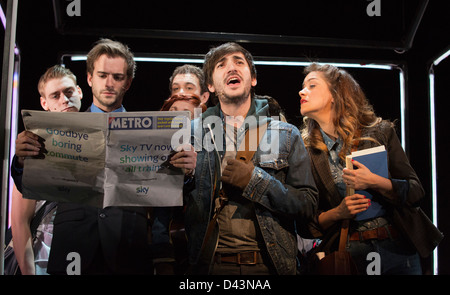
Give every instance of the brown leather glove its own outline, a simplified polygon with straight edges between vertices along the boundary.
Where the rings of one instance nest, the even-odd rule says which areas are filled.
[[[252,160],[247,163],[240,160],[232,159],[227,160],[227,165],[222,173],[222,179],[221,177],[222,182],[226,183],[244,190],[250,181],[254,168]]]

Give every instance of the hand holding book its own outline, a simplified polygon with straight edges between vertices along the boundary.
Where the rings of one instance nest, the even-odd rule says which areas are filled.
[[[364,190],[372,188],[373,184],[377,182],[377,177],[381,177],[376,174],[371,172],[366,166],[356,160],[352,159],[352,165],[358,169],[353,170],[346,168],[343,169],[343,178],[347,186],[355,190]]]
[[[377,147],[354,152],[349,156],[347,156],[347,168],[344,169],[343,174],[343,178],[348,188],[354,190],[358,193],[363,195],[372,200],[370,209],[357,215],[356,220],[362,220],[382,215],[384,210],[378,200],[373,200],[373,193],[375,191],[381,194],[385,194],[392,190],[392,186],[391,182],[388,178],[388,174],[387,153],[384,146]],[[353,170],[353,166],[358,169]]]

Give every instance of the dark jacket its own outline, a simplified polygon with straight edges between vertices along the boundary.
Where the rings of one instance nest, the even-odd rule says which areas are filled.
[[[149,253],[147,221],[147,209],[138,207],[108,207],[103,209],[90,206],[72,203],[59,203],[54,222],[54,228],[47,272],[51,274],[66,274],[67,268],[72,261],[67,255],[72,252],[76,252],[81,256],[81,274],[100,273],[135,274],[151,273],[151,258]],[[17,187],[21,191],[22,175],[17,169],[12,169],[12,174]]]
[[[420,208],[419,203],[425,194],[422,185],[403,150],[394,128],[388,122],[384,121],[372,128],[366,129],[362,132],[362,137],[371,137],[377,140],[381,145],[385,145],[387,151],[388,161],[389,178],[392,182],[394,195],[390,198],[383,197],[383,205],[386,209],[387,216],[401,233],[405,240],[413,246],[422,257],[427,257],[443,238],[442,234],[438,231]],[[322,212],[327,211],[339,205],[342,199],[331,176],[327,153],[316,149],[308,148],[311,157],[313,174],[319,191],[319,208],[314,220],[309,229],[313,236],[322,238],[321,250],[329,253],[336,250],[340,229],[340,222],[323,231],[318,222],[318,217]],[[363,140],[359,143],[358,151],[379,145],[373,141]]]

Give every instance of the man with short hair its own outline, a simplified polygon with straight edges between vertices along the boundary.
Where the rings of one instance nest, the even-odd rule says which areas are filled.
[[[197,95],[200,99],[202,103],[206,105],[209,99],[210,94],[207,87],[205,83],[205,79],[203,71],[199,67],[192,65],[187,64],[178,67],[174,70],[172,75],[169,79],[169,88],[171,96],[178,93],[181,94],[193,94]]]
[[[181,265],[175,266],[175,257],[180,258],[178,262],[183,261],[187,255],[184,242],[185,240],[182,206],[178,207],[156,207],[152,209],[153,220],[152,229],[152,249],[154,257],[153,261],[156,274],[174,274],[176,269],[180,269]],[[170,99],[177,95],[194,95],[200,99],[200,109],[204,103],[206,109],[210,93],[206,87],[204,74],[201,68],[188,64],[176,67],[169,79],[169,83]],[[192,106],[191,102],[187,102],[180,100],[174,103],[186,103],[187,105]],[[195,116],[194,112],[191,111],[191,119]],[[185,180],[190,183],[190,178]],[[179,244],[174,246],[174,241]]]
[[[61,203],[58,208],[55,223],[53,245],[49,261],[49,273],[64,274],[68,265],[72,261],[67,261],[67,255],[71,252],[77,252],[81,258],[81,274],[152,274],[151,254],[148,247],[147,208],[139,207],[107,207],[102,209],[79,204]],[[87,55],[87,80],[92,89],[93,97],[93,102],[87,111],[94,112],[124,112],[125,109],[122,104],[124,95],[131,85],[136,67],[133,54],[127,46],[119,42],[106,39],[100,39]],[[174,167],[183,168],[188,174],[195,166],[195,152],[183,151],[176,154]]]
[[[101,39],[91,50],[88,54],[86,63],[87,67],[87,81],[92,90],[93,98],[93,103],[88,111],[95,112],[121,112],[125,111],[122,104],[125,93],[130,87],[136,71],[136,65],[134,60],[134,56],[127,46],[121,43],[107,39]]]
[[[186,229],[190,264],[193,266],[193,273],[234,275],[239,274],[296,274],[296,263],[297,247],[295,227],[295,220],[312,218],[317,208],[317,191],[311,172],[310,162],[298,129],[293,125],[268,118],[269,108],[267,100],[258,98],[253,92],[257,82],[256,71],[251,54],[237,43],[227,43],[210,50],[206,56],[203,68],[209,91],[214,93],[219,100],[219,104],[208,109],[200,118],[193,121],[192,143],[195,147],[200,145],[195,172],[195,187],[186,198]],[[237,158],[242,141],[246,140],[246,132],[255,132],[258,128],[263,134],[261,142],[270,142],[270,149],[258,147],[252,159],[247,162]],[[207,144],[213,140],[213,149]],[[267,131],[263,131],[263,126],[267,126]]]
[[[55,65],[47,70],[41,77],[38,83],[38,90],[41,96],[40,100],[42,108],[47,111],[68,112],[77,112],[81,109],[82,90],[77,84],[76,76],[68,69],[60,65]]]
[[[46,70],[46,71],[40,78],[38,85],[38,90],[40,94],[40,102],[43,109],[50,112],[78,112],[81,107],[81,100],[83,96],[82,90],[77,84],[76,76],[68,69],[60,65],[56,65]],[[38,139],[37,135],[25,130],[19,134],[16,143],[17,167],[22,168],[24,163],[24,158],[28,156],[35,156],[39,154],[41,144],[37,141]]]
[[[12,234],[14,237],[14,250],[20,269],[22,275],[42,275],[47,274],[47,266],[48,258],[52,237],[52,229],[54,214],[57,208],[48,202],[38,201],[24,198],[14,185],[11,212]],[[78,112],[81,106],[82,90],[77,84],[76,76],[68,69],[60,65],[56,65],[46,70],[38,82],[38,90],[40,94],[40,102],[43,109],[50,112]],[[23,172],[24,158],[28,156],[35,156],[39,154],[41,146],[39,142],[39,137],[34,133],[25,130],[18,135],[16,142],[16,153],[12,163],[12,174],[20,174]],[[47,206],[46,211],[51,209],[42,219],[40,225],[37,230],[36,240],[32,242],[32,234],[30,230],[30,221],[35,214],[37,208],[42,206]]]
[[[71,260],[67,258],[69,253],[74,252],[79,253],[81,260],[81,274],[151,274],[151,260],[147,240],[147,208],[135,207],[113,207],[99,208],[73,203],[59,203],[55,220],[54,235],[49,259],[48,270],[49,274],[66,274],[67,268]],[[108,39],[100,39],[87,55],[87,80],[92,90],[93,102],[86,112],[124,112],[125,110],[122,104],[124,95],[129,88],[134,77],[135,65],[133,54],[127,46],[119,42]]]

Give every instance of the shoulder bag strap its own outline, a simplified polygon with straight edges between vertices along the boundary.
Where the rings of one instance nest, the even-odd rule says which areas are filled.
[[[201,259],[205,251],[206,246],[209,242],[210,237],[214,233],[218,234],[216,224],[217,218],[225,204],[225,202],[221,202],[220,207],[215,211],[213,216],[211,220],[208,225],[201,249],[200,255]],[[246,131],[245,138],[245,142],[242,142],[238,151],[236,155],[236,159],[239,159],[247,163],[252,160],[256,150],[250,152],[247,148],[243,149],[243,143],[247,147],[249,143],[250,136],[249,135],[249,130]],[[258,137],[258,146],[268,127],[268,123],[257,127]],[[221,189],[219,194],[224,194],[223,190]]]
[[[349,219],[345,219],[342,223],[339,244],[339,251],[345,251],[347,240],[349,228]],[[351,160],[351,158],[346,158],[346,168],[350,170],[353,170],[353,164]],[[346,196],[349,196],[355,194],[355,190],[352,188],[346,187]],[[353,145],[352,151],[356,151],[359,144],[359,140],[357,140]],[[360,132],[357,132],[359,138],[359,136]]]

